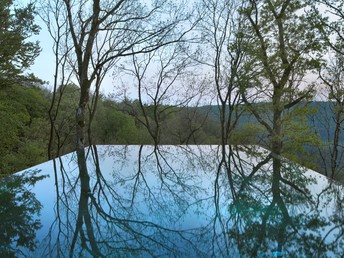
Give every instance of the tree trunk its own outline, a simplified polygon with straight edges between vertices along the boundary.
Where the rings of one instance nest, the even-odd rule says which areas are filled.
[[[76,123],[77,137],[76,148],[77,156],[79,171],[81,177],[85,178],[84,182],[89,185],[89,178],[86,161],[85,148],[85,141],[84,143],[85,137],[85,115],[86,105],[79,105],[76,112]],[[82,187],[84,186],[81,187],[84,189],[86,189]]]
[[[341,122],[342,113],[342,109],[336,111],[335,122],[335,128],[333,140],[333,148],[331,152],[331,178],[335,178],[338,167],[339,144],[340,142]]]

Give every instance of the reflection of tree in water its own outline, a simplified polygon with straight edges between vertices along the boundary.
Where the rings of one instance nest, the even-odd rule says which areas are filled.
[[[35,251],[36,245],[35,239],[36,237],[36,231],[42,227],[41,223],[37,216],[42,208],[40,202],[36,199],[35,194],[31,193],[30,189],[39,181],[46,177],[44,176],[36,176],[41,171],[35,170],[37,171],[26,171],[25,173],[13,175],[7,178],[1,178],[0,183],[0,257],[14,257],[21,254],[20,248],[26,248],[31,251]]]
[[[223,194],[229,197],[227,202],[228,212],[227,216],[216,214],[214,221],[214,235],[213,248],[223,249],[223,245],[229,248],[223,252],[231,252],[235,251],[242,256],[255,257],[259,256],[296,257],[326,257],[331,254],[342,256],[343,248],[338,247],[343,244],[343,235],[339,235],[343,230],[343,216],[336,222],[329,214],[335,214],[333,210],[329,213],[324,213],[320,206],[319,199],[325,208],[332,199],[339,196],[327,191],[315,195],[310,192],[310,185],[315,184],[315,179],[305,174],[306,170],[296,165],[284,161],[267,152],[261,152],[259,162],[249,163],[247,157],[240,157],[236,148],[229,147],[228,153],[222,153],[218,171],[218,181],[226,181],[226,183],[218,184],[215,188],[216,203],[224,203],[220,196]],[[334,228],[339,232],[335,238],[330,239],[327,237],[333,233]],[[217,210],[224,209],[217,206]]]
[[[65,170],[62,163],[56,166],[56,174],[62,174],[56,184],[58,192],[56,210],[56,218],[45,241],[47,245],[45,254],[52,254],[63,257],[67,255],[65,250],[69,250],[69,256],[91,255],[97,257],[107,256],[111,257],[150,256],[172,255],[183,256],[192,253],[197,256],[198,251],[191,239],[192,230],[179,228],[175,226],[180,218],[187,210],[192,202],[196,202],[195,193],[202,190],[195,183],[196,176],[185,167],[176,168],[176,164],[182,162],[177,155],[169,156],[168,160],[173,161],[174,167],[169,163],[166,156],[172,154],[167,147],[162,150],[158,148],[153,148],[147,152],[142,145],[135,154],[135,161],[122,156],[126,152],[126,148],[113,150],[109,147],[108,153],[121,153],[119,158],[113,157],[115,165],[110,173],[100,166],[97,148],[93,146],[91,150],[92,162],[89,166],[89,171],[92,171],[90,183],[80,176],[76,179]],[[84,180],[81,184],[81,189],[75,186]],[[135,170],[125,170],[129,167]]]
[[[340,256],[343,249],[343,215],[342,209],[343,191],[342,187],[318,187],[318,193],[310,189],[315,183],[315,177],[311,177],[300,167],[283,161],[274,163],[275,157],[268,152],[252,147],[228,147],[223,154],[221,147],[145,146],[103,146],[100,153],[94,145],[90,150],[88,166],[90,181],[77,173],[73,174],[69,169],[65,169],[64,165],[71,162],[55,162],[57,200],[55,208],[56,217],[45,240],[45,250],[42,255],[58,256],[131,257],[143,256],[210,257],[234,257],[277,256],[281,254],[288,257],[303,256],[325,256],[329,254]]]

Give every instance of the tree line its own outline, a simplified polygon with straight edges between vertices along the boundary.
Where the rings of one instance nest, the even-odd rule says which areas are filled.
[[[276,155],[299,160],[333,178],[339,178],[343,171],[343,99],[343,52],[344,47],[343,4],[330,0],[308,1],[286,0],[282,1],[262,0],[237,1],[211,0],[199,0],[192,4],[181,1],[156,1],[149,3],[138,1],[75,1],[65,0],[41,1],[35,10],[33,4],[20,8],[14,7],[11,0],[1,2],[1,16],[6,18],[0,24],[1,57],[0,76],[1,94],[0,109],[3,125],[1,129],[1,174],[9,173],[49,158],[53,158],[73,150],[77,150],[80,170],[86,170],[84,147],[91,144],[219,144],[223,145],[256,143],[270,149]],[[55,56],[53,90],[46,91],[39,80],[32,75],[24,74],[39,52],[39,43],[29,41],[30,36],[38,33],[39,29],[34,23],[34,16],[37,11],[54,41],[53,48]],[[102,82],[109,73],[113,75],[120,101],[101,93]],[[328,104],[312,109],[312,101],[321,99]],[[138,97],[132,100],[126,95],[131,89]],[[273,166],[276,171],[280,166],[276,158]]]

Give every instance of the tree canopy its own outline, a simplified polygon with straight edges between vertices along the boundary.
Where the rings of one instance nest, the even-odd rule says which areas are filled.
[[[13,0],[5,0],[0,3],[0,111],[2,126],[0,130],[0,173],[4,174],[16,171],[44,160],[46,156],[53,158],[91,144],[259,144],[270,149],[276,154],[303,161],[318,149],[325,168],[330,166],[340,174],[343,167],[343,15],[343,5],[331,0],[308,1],[288,0],[283,1],[261,0],[233,1],[217,0],[206,1],[200,0],[188,4],[184,1],[133,1],[65,0],[41,1],[40,16],[46,24],[54,43],[55,65],[52,92],[44,89],[34,76],[25,73],[40,52],[39,43],[30,39],[40,31],[34,20],[36,13],[33,3],[20,8]],[[101,89],[105,77],[113,74],[114,88],[116,98],[102,94]],[[326,88],[324,103],[310,105],[322,88]],[[319,6],[326,7],[336,18],[331,20],[327,12],[319,12]],[[119,94],[117,85],[122,83],[122,77],[130,78],[123,83],[123,95]],[[133,88],[138,98],[127,98],[126,92]],[[310,111],[309,107],[327,107],[322,111]],[[325,125],[324,113],[330,126]],[[327,108],[329,102],[334,108]]]
[[[2,88],[10,85],[15,82],[23,81],[24,77],[23,76],[24,71],[34,62],[40,51],[39,42],[37,41],[33,42],[29,40],[31,36],[38,34],[40,29],[38,25],[35,24],[34,20],[36,12],[33,3],[29,4],[25,7],[19,8],[14,5],[12,0],[4,0],[0,2],[0,83],[0,87]]]

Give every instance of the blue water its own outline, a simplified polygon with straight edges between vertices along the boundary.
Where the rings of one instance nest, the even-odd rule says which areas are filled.
[[[0,226],[0,256],[37,257],[342,257],[344,252],[344,236],[343,187],[312,171],[283,159],[279,170],[273,171],[273,158],[268,151],[252,146],[228,146],[224,154],[219,146],[160,146],[156,149],[152,146],[97,146],[88,148],[87,165],[90,178],[89,189],[81,189],[76,154],[72,153],[21,172],[0,182]]]

